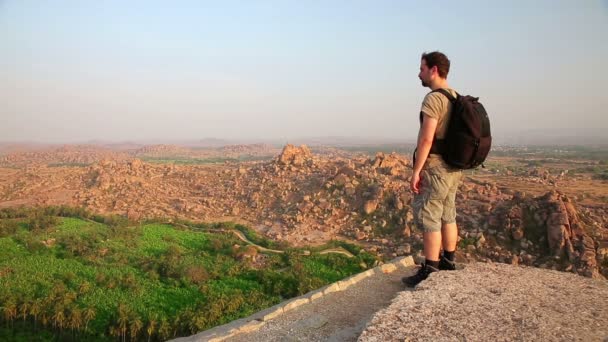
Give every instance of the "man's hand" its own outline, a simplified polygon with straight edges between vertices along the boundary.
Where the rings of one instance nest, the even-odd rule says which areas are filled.
[[[411,179],[410,184],[410,188],[413,193],[418,194],[420,190],[421,177],[419,172],[414,172]]]

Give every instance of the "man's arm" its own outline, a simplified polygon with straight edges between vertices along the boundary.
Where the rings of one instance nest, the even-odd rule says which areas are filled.
[[[433,142],[438,120],[423,114],[423,120],[418,137],[416,159],[413,169],[413,173],[411,183],[410,185],[411,189],[414,193],[418,193],[419,191],[420,173],[428,157]]]

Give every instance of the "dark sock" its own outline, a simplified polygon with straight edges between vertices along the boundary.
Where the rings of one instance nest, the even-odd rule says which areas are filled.
[[[439,261],[437,260],[438,261],[434,261],[427,259],[425,259],[425,264],[431,266],[435,268],[438,268],[439,266]]]
[[[455,254],[455,250],[453,251],[445,251],[445,249],[443,254],[446,259],[450,261],[454,261]]]

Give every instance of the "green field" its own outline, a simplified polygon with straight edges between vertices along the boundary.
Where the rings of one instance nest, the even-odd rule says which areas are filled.
[[[303,256],[300,250],[286,248],[285,253],[257,255],[257,262],[239,259],[234,245],[247,245],[227,230],[238,229],[244,231],[249,239],[261,245],[277,247],[245,227],[231,224],[192,224],[188,227],[181,222],[175,225],[158,222],[132,224],[121,218],[92,216],[80,209],[62,208],[44,208],[38,209],[0,210],[0,340],[114,340],[118,339],[159,340],[188,335],[246,316],[287,299],[307,292],[361,271],[374,262],[374,257],[351,245],[335,242],[331,246],[340,245],[357,254],[354,258],[333,254]]]

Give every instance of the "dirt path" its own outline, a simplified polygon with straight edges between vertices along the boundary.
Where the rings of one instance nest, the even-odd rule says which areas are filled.
[[[181,224],[175,224],[181,227],[190,229],[196,231],[208,232],[221,233],[230,233],[234,234],[238,238],[246,243],[255,247],[261,252],[281,254],[286,252],[282,250],[275,250],[266,248],[258,245],[248,240],[246,236],[240,231],[235,229],[212,229],[200,228],[192,226]],[[345,249],[341,247],[334,248],[330,248],[316,252],[319,254],[327,254],[331,253],[340,254],[344,255],[348,257],[354,257],[354,255]],[[311,255],[310,251],[302,251],[303,255]]]
[[[297,308],[269,321],[257,331],[238,335],[230,338],[229,341],[248,342],[265,341],[356,341],[368,322],[377,311],[387,307],[400,291],[405,290],[400,280],[405,275],[413,272],[414,267],[398,267],[395,272],[384,274],[376,274],[352,285],[343,291],[330,293],[315,301]]]

